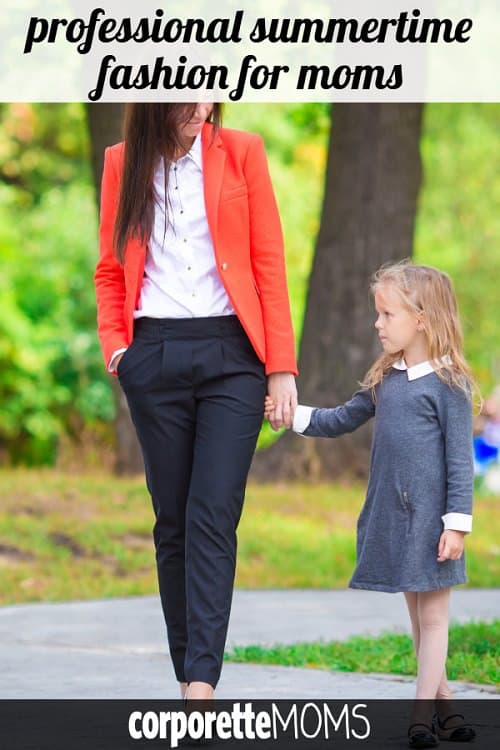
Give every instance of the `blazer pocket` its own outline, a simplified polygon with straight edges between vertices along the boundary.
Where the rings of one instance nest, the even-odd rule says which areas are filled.
[[[223,191],[220,196],[220,201],[225,202],[239,198],[247,197],[248,193],[247,185],[241,185],[234,188],[227,190]]]

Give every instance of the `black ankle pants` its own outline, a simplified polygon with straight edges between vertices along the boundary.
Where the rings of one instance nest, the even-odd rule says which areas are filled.
[[[161,600],[176,677],[181,682],[204,681],[215,687],[220,675],[232,597],[236,557],[236,530],[242,510],[246,481],[262,420],[266,381],[264,369],[236,316],[221,316],[209,318],[170,319],[138,318],[135,323],[133,341],[118,364],[118,376],[127,400],[143,453],[147,486],[151,496],[156,519],[153,532]]]

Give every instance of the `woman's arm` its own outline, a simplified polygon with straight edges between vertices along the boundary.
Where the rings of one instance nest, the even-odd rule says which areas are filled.
[[[283,426],[290,427],[297,403],[297,393],[294,377],[297,373],[294,338],[290,310],[284,256],[284,246],[281,224],[262,139],[255,134],[250,141],[244,164],[244,171],[248,188],[250,231],[250,247],[252,268],[260,299],[265,335],[266,354],[265,359],[268,378],[268,392],[274,403],[274,411],[268,416],[274,430]]]
[[[123,266],[117,261],[113,248],[113,235],[119,195],[119,176],[113,160],[113,152],[109,148],[105,150],[104,166],[101,187],[101,201],[99,237],[100,255],[94,276],[96,292],[98,332],[104,359],[107,368],[113,355],[117,350],[126,348],[128,344],[126,326],[124,315],[124,304],[126,291]]]
[[[259,294],[264,324],[266,349],[266,374],[277,373],[297,373],[294,338],[292,326],[285,268],[283,235],[276,201],[272,185],[263,143],[261,137],[254,134],[250,140],[243,166],[248,190],[248,196],[250,231],[250,248],[252,268]]]

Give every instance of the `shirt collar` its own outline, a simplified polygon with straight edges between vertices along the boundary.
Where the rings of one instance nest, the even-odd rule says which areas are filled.
[[[452,364],[451,358],[447,355],[438,360],[436,365],[429,361],[424,361],[410,367],[408,367],[403,357],[392,364],[393,368],[400,370],[406,370],[408,379],[410,381],[414,380],[434,372],[439,366],[447,364]]]
[[[203,171],[202,162],[202,153],[201,130],[196,137],[190,149],[180,160],[189,158],[192,159],[200,171]]]

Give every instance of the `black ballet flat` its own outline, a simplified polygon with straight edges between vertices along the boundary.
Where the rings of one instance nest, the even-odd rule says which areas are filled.
[[[431,748],[439,746],[439,740],[434,730],[434,726],[419,722],[411,725],[408,729],[408,744],[410,748]]]
[[[436,713],[435,718],[436,731],[441,740],[456,742],[469,742],[475,739],[476,733],[472,726],[466,723],[465,718],[462,714],[451,714],[442,720],[441,720]],[[457,719],[457,718],[461,719],[463,723],[453,726],[447,728],[447,723],[452,719]]]

